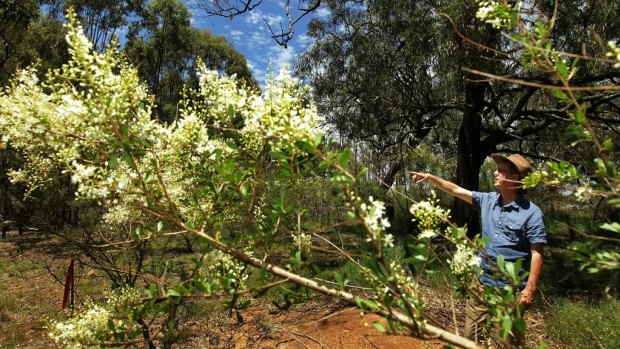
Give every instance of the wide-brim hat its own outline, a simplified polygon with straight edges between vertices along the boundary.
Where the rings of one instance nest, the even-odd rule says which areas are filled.
[[[518,154],[513,154],[507,157],[499,155],[491,155],[492,159],[498,164],[503,161],[507,162],[513,165],[518,171],[521,179],[526,176],[531,172],[531,167],[528,161],[522,156]]]

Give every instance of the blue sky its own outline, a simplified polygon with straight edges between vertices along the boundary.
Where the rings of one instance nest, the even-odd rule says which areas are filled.
[[[264,0],[262,4],[252,10],[231,19],[215,16],[207,16],[197,10],[193,10],[192,25],[202,29],[207,29],[217,35],[225,35],[235,48],[245,56],[254,75],[262,85],[270,63],[276,73],[286,64],[293,65],[299,54],[312,42],[306,34],[307,25],[312,17],[322,17],[327,16],[327,9],[321,8],[307,16],[294,26],[295,33],[293,38],[286,49],[280,46],[271,38],[271,34],[263,19],[268,21],[274,30],[280,28],[280,22],[285,28],[289,25],[284,6],[285,1]],[[290,6],[294,17],[299,13],[296,9],[298,1],[292,0]]]

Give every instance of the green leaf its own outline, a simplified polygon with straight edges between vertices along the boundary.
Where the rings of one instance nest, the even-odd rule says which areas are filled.
[[[618,222],[617,222],[610,223],[605,223],[599,226],[599,228],[617,233],[620,233],[620,225]]]
[[[557,71],[564,80],[567,80],[569,75],[569,70],[566,64],[563,60],[559,59],[555,61],[555,67]]]
[[[123,137],[127,138],[129,133],[129,126],[125,123],[124,123],[119,126],[119,127],[121,134]]]
[[[499,269],[501,270],[505,270],[505,259],[503,255],[500,255],[497,259],[497,264]]]
[[[272,151],[268,153],[271,154],[269,155],[275,159],[287,161],[290,159],[290,156],[282,152]]]
[[[387,292],[384,297],[383,302],[386,307],[389,308],[392,306],[394,299],[393,295],[389,292]]]
[[[502,325],[500,331],[500,335],[504,340],[507,338],[511,331],[512,325],[513,324],[512,319],[508,316],[504,316],[503,320],[502,321]]]
[[[350,158],[352,154],[351,150],[348,148],[345,149],[345,150],[340,153],[337,157],[337,160],[340,166],[342,167],[346,167]]]
[[[115,153],[114,153],[110,156],[109,163],[109,167],[112,169],[116,169],[118,165],[118,155]]]
[[[127,165],[131,166],[132,164],[132,160],[128,152],[124,152],[122,155],[122,159]]]
[[[343,290],[348,283],[348,275],[347,273],[343,271],[344,272],[334,272],[333,277],[335,281],[336,281],[338,285],[340,290]]]
[[[521,335],[525,335],[526,328],[526,324],[523,318],[522,317],[518,317],[514,319],[514,325],[518,331]]]
[[[609,200],[608,199],[608,204],[609,204],[617,208],[620,208],[620,198],[614,198]]]
[[[584,125],[586,122],[586,118],[585,113],[583,109],[577,109],[574,115],[575,122],[580,125]]]
[[[228,117],[233,120],[236,115],[235,109],[233,105],[232,104],[228,104],[227,111]]]
[[[310,154],[314,153],[316,149],[315,148],[311,143],[304,141],[298,141],[300,142],[296,142],[296,146],[301,150],[309,154]]]
[[[210,293],[212,289],[212,284],[209,283],[205,281],[194,279],[192,282],[194,286],[199,292],[206,293]]]
[[[605,165],[605,164],[602,159],[598,158],[595,158],[594,160],[595,166],[596,164],[598,174],[602,176],[607,176],[607,168]]]
[[[181,297],[181,294],[177,291],[173,289],[168,289],[166,293],[166,296],[171,297]]]
[[[552,90],[551,91],[552,95],[558,99],[564,101],[568,100],[568,97],[564,91],[556,89]]]
[[[299,251],[296,251],[295,256],[295,262],[298,264],[296,265],[301,265],[302,260],[301,255],[301,251],[297,250]]]
[[[369,268],[372,273],[378,276],[383,276],[384,274],[383,270],[378,261],[375,259],[368,256],[365,256],[362,261],[363,265]]]
[[[506,263],[505,264],[505,268],[506,272],[508,275],[512,280],[517,280],[515,267],[514,263],[508,262]]]
[[[323,134],[319,133],[317,133],[314,138],[313,140],[313,144],[314,148],[317,148],[321,143],[323,136]]]
[[[373,321],[372,326],[377,330],[382,333],[386,333],[387,331],[383,325],[378,321]]]
[[[613,145],[614,145],[613,141],[610,139],[608,139],[603,142],[603,146],[605,150],[610,151],[613,149]]]
[[[291,170],[290,166],[286,166],[285,168],[284,166],[280,168],[280,172],[279,173],[280,177],[285,178],[291,177]]]
[[[358,307],[363,310],[369,309],[372,311],[379,309],[375,301],[368,300],[357,297],[355,297],[354,300]]]

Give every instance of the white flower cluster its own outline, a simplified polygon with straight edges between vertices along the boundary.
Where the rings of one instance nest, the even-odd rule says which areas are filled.
[[[293,239],[295,244],[297,245],[299,250],[304,251],[308,253],[312,244],[312,236],[304,233],[303,232],[299,234],[292,233],[291,235]]]
[[[239,284],[239,289],[243,289],[246,287],[245,283],[249,276],[246,268],[243,263],[236,260],[229,255],[224,253],[219,250],[215,250],[208,253],[205,259],[208,262],[202,276],[211,283],[218,282],[220,283],[220,289],[225,289],[229,284],[234,283]]]
[[[583,202],[587,202],[594,196],[594,192],[593,188],[587,185],[582,185],[584,186],[581,186],[575,190],[574,194],[578,201]]]
[[[441,223],[448,218],[450,211],[439,207],[434,190],[431,193],[431,198],[427,201],[421,201],[413,204],[410,208],[410,212],[414,216],[413,221],[418,221],[418,227],[420,230],[420,234],[417,238],[424,239],[430,239],[436,237]]]
[[[509,9],[506,5],[494,0],[477,0],[478,8],[476,13],[476,17],[486,23],[490,24],[494,28],[498,29],[505,28],[509,28],[511,24],[510,15],[507,10]],[[520,2],[517,8],[517,11],[520,11],[523,2]]]
[[[199,88],[198,92],[201,97],[200,101],[193,101],[196,105],[196,110],[203,120],[217,127],[221,126],[228,127],[231,123],[231,117],[240,110],[248,109],[249,100],[256,97],[255,93],[239,86],[235,76],[222,76],[215,70],[208,70],[201,60],[198,64]]]
[[[608,44],[609,49],[610,47],[610,52],[606,52],[606,56],[611,58],[615,60],[616,61],[613,66],[615,68],[620,68],[620,49],[613,41],[609,41]]]
[[[383,202],[379,200],[374,200],[372,196],[368,197],[369,205],[365,203],[361,203],[360,208],[362,217],[363,217],[365,224],[369,226],[371,230],[376,231],[382,231],[386,228],[390,226],[389,220],[385,217],[385,207]]]
[[[103,343],[108,339],[112,339],[115,326],[125,331],[130,316],[126,314],[139,299],[140,292],[135,289],[124,289],[119,292],[111,293],[107,301],[100,305],[89,302],[72,317],[64,321],[59,321],[52,324],[51,329],[48,335],[61,347],[82,349],[89,348],[100,348]]]
[[[480,259],[476,251],[463,244],[459,244],[453,256],[452,260],[449,260],[450,267],[453,273],[457,275],[462,275],[468,273],[480,264]]]
[[[98,334],[106,331],[109,319],[111,314],[108,310],[92,303],[87,309],[67,321],[55,323],[49,335],[56,343],[64,347],[80,349],[85,348],[100,348],[97,338]]]
[[[381,240],[382,244],[387,247],[393,247],[393,236],[390,234],[386,234],[381,238],[382,234],[386,228],[390,227],[389,221],[385,215],[385,207],[383,202],[379,200],[374,200],[371,195],[368,199],[369,204],[362,202],[359,207],[360,209],[360,216],[372,235],[367,238],[367,242]]]
[[[287,66],[280,73],[278,77],[268,79],[265,89],[264,97],[254,96],[250,98],[247,111],[242,111],[245,123],[241,131],[246,138],[248,145],[261,146],[264,140],[276,150],[281,149],[297,141],[311,141],[317,132],[319,117],[315,106],[308,99],[308,90],[300,86],[299,82],[291,77]]]

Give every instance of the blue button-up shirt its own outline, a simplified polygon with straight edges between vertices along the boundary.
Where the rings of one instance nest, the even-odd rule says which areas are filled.
[[[523,257],[522,272],[524,268],[529,269],[531,257],[531,244],[538,243],[546,244],[546,234],[542,212],[539,207],[521,196],[514,201],[505,205],[501,201],[500,194],[496,192],[486,193],[472,191],[473,207],[481,213],[482,227],[482,238],[490,238],[485,248],[489,257],[495,262],[501,254],[509,263]],[[483,272],[480,277],[480,281],[483,285],[492,286],[503,286],[507,284],[506,280],[498,279],[492,276],[493,272],[485,256],[481,253],[480,258]]]

